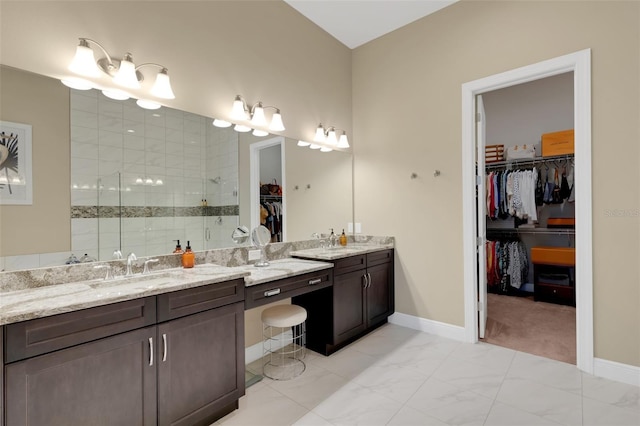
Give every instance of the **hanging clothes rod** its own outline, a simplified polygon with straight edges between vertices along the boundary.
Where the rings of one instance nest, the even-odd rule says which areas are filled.
[[[566,235],[575,235],[575,229],[553,228],[487,228],[486,230],[487,234],[520,234],[524,233],[541,234]]]
[[[534,166],[538,164],[544,164],[557,162],[562,161],[569,161],[573,162],[574,155],[562,155],[560,156],[540,157],[536,157],[532,159],[528,159],[508,160],[489,163],[485,165],[485,169],[506,168],[515,168],[522,165],[529,165]]]

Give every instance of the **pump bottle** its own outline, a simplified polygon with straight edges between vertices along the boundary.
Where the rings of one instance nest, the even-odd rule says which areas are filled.
[[[192,250],[190,245],[190,241],[188,241],[187,244],[185,251],[182,255],[182,264],[183,268],[193,268],[195,264],[195,255]]]

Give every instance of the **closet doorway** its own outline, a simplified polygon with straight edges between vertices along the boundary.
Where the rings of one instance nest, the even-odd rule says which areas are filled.
[[[568,136],[574,127],[573,94],[573,71],[484,93],[475,97],[479,113],[478,142],[485,141],[486,150],[480,150],[486,166],[477,173],[484,177],[484,197],[481,193],[478,208],[478,233],[486,231],[485,254],[478,257],[487,271],[478,277],[480,289],[485,291],[478,297],[485,300],[483,316],[479,317],[479,338],[488,343],[572,364],[576,364],[575,259],[575,199],[572,193],[575,188],[573,152],[551,154],[541,146],[541,135],[561,131]]]
[[[575,137],[575,181],[581,183],[576,187],[575,210],[580,212],[575,218],[575,233],[580,237],[575,249],[576,314],[576,364],[580,369],[589,373],[593,373],[593,330],[591,249],[592,245],[591,224],[592,220],[591,199],[590,74],[590,50],[585,50],[464,84],[462,88],[463,120],[463,209],[465,312],[465,333],[468,341],[477,342],[480,334],[478,328],[486,326],[487,312],[486,285],[477,277],[486,277],[486,215],[476,215],[476,207],[479,212],[483,205],[477,202],[476,191],[483,199],[486,189],[484,155],[486,142],[482,139],[483,131],[482,121],[477,119],[482,111],[482,105],[476,102],[479,96],[501,89],[561,74],[573,73],[573,101]]]
[[[285,153],[284,138],[276,137],[255,143],[250,145],[250,175],[251,189],[250,193],[251,203],[251,229],[261,225],[268,228],[272,234],[271,242],[279,242],[286,241],[286,194],[284,190],[286,178],[285,171]]]

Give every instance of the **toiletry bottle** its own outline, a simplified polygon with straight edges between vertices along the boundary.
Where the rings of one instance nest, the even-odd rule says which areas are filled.
[[[193,268],[195,263],[195,255],[191,249],[190,245],[190,241],[188,241],[186,247],[185,251],[182,255],[182,264],[183,268]]]
[[[344,230],[343,228],[341,236],[339,238],[340,245],[344,247],[345,246],[347,245],[347,237]]]
[[[173,252],[175,254],[182,254],[183,252],[183,251],[180,244],[180,240],[173,240],[177,243],[175,248]]]
[[[338,239],[334,232],[333,228],[331,228],[331,233],[329,237],[329,247],[332,248],[337,247],[337,241]]]

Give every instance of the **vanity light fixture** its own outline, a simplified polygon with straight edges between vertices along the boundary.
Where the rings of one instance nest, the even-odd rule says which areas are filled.
[[[136,66],[130,53],[125,53],[121,59],[117,59],[111,56],[101,44],[89,38],[80,38],[74,58],[69,66],[69,70],[80,75],[91,78],[97,78],[104,74],[111,76],[114,83],[120,86],[132,89],[139,89],[144,77],[139,70],[144,67],[160,68],[150,92],[154,97],[165,99],[174,99],[175,96],[171,87],[167,68],[157,63],[144,63]],[[86,90],[95,87],[90,81],[75,78],[62,79],[62,83],[70,87],[81,90]],[[104,89],[102,94],[113,99],[125,100],[131,96],[123,91],[115,89]],[[156,102],[139,99],[138,103],[142,102],[145,106],[140,107],[155,109],[161,106]],[[89,44],[97,46],[105,56],[96,61],[93,50]]]
[[[229,115],[232,120],[239,121],[249,121],[252,127],[257,128],[252,132],[256,136],[265,136],[269,133],[263,129],[256,129],[260,127],[267,127],[272,131],[284,131],[285,129],[280,111],[280,109],[274,106],[266,106],[260,101],[249,107],[243,96],[236,95]],[[248,126],[240,124],[236,124],[234,130],[241,132],[247,132],[253,129]],[[224,120],[215,119],[213,124],[218,127],[227,127],[232,124]],[[265,114],[265,109],[274,109],[275,111],[272,115],[270,122],[268,124]]]
[[[329,147],[333,147],[342,149],[346,149],[350,147],[346,133],[346,131],[337,128],[333,126],[330,126],[326,128],[320,123],[317,128],[315,134],[314,138],[314,142],[322,143]],[[337,129],[343,132],[338,138],[336,134]]]
[[[297,146],[303,147],[307,147],[311,145],[311,144],[312,143],[301,140],[299,140],[297,144]]]

